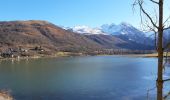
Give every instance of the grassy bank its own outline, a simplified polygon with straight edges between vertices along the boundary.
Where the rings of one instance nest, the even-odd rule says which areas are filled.
[[[158,53],[153,53],[151,54],[137,54],[131,56],[142,57],[158,57]],[[167,57],[165,56],[170,57],[170,52],[167,52],[169,53],[164,52],[164,57]]]

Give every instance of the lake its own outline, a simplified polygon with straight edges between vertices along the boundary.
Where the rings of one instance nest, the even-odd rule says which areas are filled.
[[[157,68],[157,59],[155,58],[127,57],[129,56],[89,56],[85,57],[71,57],[49,58],[36,59],[20,60],[16,60],[0,61],[0,89],[5,89],[10,90],[12,94],[16,100],[146,100],[147,94],[147,90],[154,87],[156,78]],[[154,90],[150,92],[150,98],[154,99],[156,89],[152,89]],[[164,77],[168,77],[170,75],[167,71]],[[166,87],[166,89],[170,89],[170,87]],[[169,68],[166,69],[169,70]]]

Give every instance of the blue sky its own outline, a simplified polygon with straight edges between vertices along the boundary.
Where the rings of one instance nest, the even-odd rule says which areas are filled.
[[[104,24],[108,24],[113,23],[118,24],[122,22],[126,22],[136,26],[140,23],[139,16],[137,13],[133,13],[132,6],[132,4],[134,0],[1,0],[0,13],[1,11],[0,19],[1,21],[20,20],[46,20],[51,22],[57,25],[59,25],[71,27],[77,25],[87,25],[92,27],[96,27],[101,25]],[[138,11],[137,9],[136,12]]]

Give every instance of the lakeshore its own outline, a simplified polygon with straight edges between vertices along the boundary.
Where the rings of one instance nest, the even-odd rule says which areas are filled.
[[[137,54],[131,55],[129,56],[142,57],[149,57],[147,58],[152,57],[158,57],[158,53],[153,53],[149,54]],[[164,53],[164,57],[170,57],[170,52],[166,53],[165,51]]]
[[[63,57],[67,57],[82,56],[107,56],[111,55],[112,57],[112,55],[119,56],[123,56],[136,57],[141,57],[148,58],[152,57],[150,58],[154,57],[154,58],[158,57],[158,54],[157,53],[145,54],[114,54],[110,55],[112,54],[94,54],[96,55],[92,54],[94,55],[82,53],[78,53],[64,52],[57,52],[57,53],[49,55],[40,54],[31,56],[25,56],[11,57],[7,57],[3,58],[5,57],[0,57],[0,60],[17,60],[28,59],[32,59],[47,58],[52,58]],[[166,54],[168,53],[164,53],[164,57],[170,57],[170,53]]]
[[[27,51],[25,54],[25,51],[23,55],[22,51],[20,55],[18,52],[16,56],[15,53],[8,55],[10,56],[5,56],[3,57],[1,53],[0,60],[15,60],[28,59],[32,59],[47,58],[65,57],[83,56],[102,56],[107,55],[105,56],[111,55],[120,56],[124,56],[139,57],[147,57],[145,58],[154,57],[158,57],[158,54],[156,53],[109,53],[103,52],[105,53],[101,52],[100,53],[96,52],[98,53],[94,52],[96,53],[92,52],[94,53],[81,52],[75,53],[77,52],[65,52],[61,51],[57,52],[52,51],[54,52],[44,51],[46,50],[42,51],[41,50],[37,51],[31,52],[33,54],[29,54],[31,53]],[[165,57],[170,57],[170,53],[168,52],[167,54],[165,51],[164,56]]]

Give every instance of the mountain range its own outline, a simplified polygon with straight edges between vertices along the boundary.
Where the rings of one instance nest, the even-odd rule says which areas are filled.
[[[154,48],[153,42],[154,42],[152,38],[148,37],[145,33],[141,31],[129,24],[125,23],[121,23],[120,25],[110,24],[105,24],[99,27],[95,28],[91,28],[87,26],[78,26],[67,28],[58,26],[46,21],[32,20],[28,20],[30,21],[8,21],[0,22],[0,51],[1,51],[5,50],[3,49],[20,47],[25,48],[32,48],[36,46],[40,46],[49,51],[63,51],[76,52],[97,51],[95,50],[111,49],[116,50],[114,49],[135,50],[153,50]]]
[[[110,45],[107,47],[111,47],[113,48],[115,46],[123,48],[135,50],[136,49],[144,50],[153,49],[154,47],[154,39],[151,38],[150,35],[146,35],[148,34],[138,29],[127,23],[122,23],[118,25],[112,24],[106,24],[102,25],[99,27],[95,28],[91,28],[87,26],[77,26],[70,28],[64,28],[64,29],[77,33],[82,34],[91,39],[98,41],[100,43],[102,39],[103,41],[102,43],[104,44],[104,46]],[[108,38],[115,38],[111,41],[107,42],[106,41],[110,40],[112,40]],[[103,39],[105,38],[107,39],[105,40]],[[105,42],[107,43],[104,43],[104,40]],[[105,37],[109,37],[107,38]],[[114,40],[116,41],[112,41]],[[121,44],[120,42],[121,40]],[[95,36],[95,39],[94,38]]]

